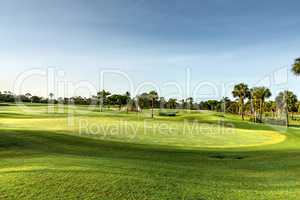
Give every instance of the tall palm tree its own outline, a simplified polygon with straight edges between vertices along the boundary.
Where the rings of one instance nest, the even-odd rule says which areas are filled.
[[[130,92],[127,91],[125,94],[127,104],[126,109],[126,113],[128,113],[129,107],[128,109],[131,98],[131,96]]]
[[[184,99],[182,99],[181,101],[180,99],[182,109],[186,109],[186,103]]]
[[[224,113],[226,113],[228,107],[230,103],[230,99],[227,97],[223,97],[221,101],[221,111]]]
[[[148,96],[149,96],[150,101],[151,99],[151,118],[154,118],[154,104],[155,100],[159,99],[158,98],[158,95],[156,91],[150,91]]]
[[[252,117],[255,116],[254,100],[253,98],[252,90],[252,88],[250,91],[250,97],[249,95],[250,103],[250,110],[252,118],[254,121],[255,123],[256,121],[256,117]]]
[[[297,104],[298,100],[296,95],[291,91],[286,91],[288,90],[281,92],[280,92],[276,98],[276,103],[278,107],[285,111],[286,118],[286,122],[287,128],[289,125],[289,112],[292,112],[292,120],[293,118],[293,112],[297,111]]]
[[[112,94],[108,91],[102,90],[103,91],[99,91],[97,94],[97,98],[99,99],[100,111],[101,113],[103,110],[104,105],[107,103],[107,97]]]
[[[295,75],[300,76],[300,57],[296,59],[295,58],[294,64],[292,66],[292,71]]]
[[[168,100],[169,108],[172,109],[176,109],[177,103],[177,99],[173,98],[171,98]]]
[[[49,96],[51,100],[53,100],[51,99],[55,96],[54,95],[53,93],[50,93]]]
[[[194,101],[192,97],[190,97],[186,99],[186,101],[188,104],[188,109],[191,110],[193,109],[193,101]]]
[[[266,99],[270,98],[272,94],[271,93],[270,89],[269,89],[265,87],[255,87],[251,89],[252,97],[254,101],[254,104],[255,110],[259,109],[259,121],[262,122],[262,117],[264,110],[264,104]],[[258,117],[256,116],[255,116],[256,118]]]
[[[50,100],[50,102],[53,103],[53,100],[54,94],[52,93],[49,94]]]
[[[235,98],[238,98],[239,104],[239,110],[240,110],[239,112],[242,117],[243,121],[244,119],[244,105],[245,107],[244,103],[245,99],[249,97],[250,93],[250,91],[248,87],[249,86],[243,83],[239,83],[241,84],[238,84],[234,86],[234,91],[233,89],[232,93]]]

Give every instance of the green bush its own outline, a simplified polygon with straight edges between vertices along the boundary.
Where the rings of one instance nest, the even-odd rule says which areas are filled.
[[[176,116],[177,112],[174,112],[171,111],[167,112],[159,112],[159,116],[170,116],[168,117],[174,116],[172,117]]]

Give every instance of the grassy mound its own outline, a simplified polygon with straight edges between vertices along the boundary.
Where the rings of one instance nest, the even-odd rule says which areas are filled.
[[[68,123],[66,110],[60,112],[55,107],[55,113],[47,114],[47,107],[39,106],[32,107],[30,111],[21,111],[17,106],[0,107],[0,199],[102,199],[109,200],[124,199],[149,200],[186,199],[190,200],[213,199],[297,199],[300,194],[300,139],[299,128],[289,128],[285,134],[279,133],[264,125],[255,125],[243,122],[234,116],[228,115],[222,117],[213,113],[183,113],[173,118],[157,117],[153,120],[149,119],[149,113],[137,114],[133,113],[128,115],[112,111],[102,113],[96,112],[85,107],[73,108],[74,120]],[[181,122],[186,121],[192,125],[196,122],[205,126],[222,127],[235,130],[235,134],[225,135],[220,131],[213,136],[203,129],[201,133],[191,137],[186,136],[180,137],[181,130],[170,136],[158,134],[143,135],[143,128],[137,130],[138,139],[126,138],[123,134],[118,135],[108,134],[104,137],[101,133],[111,129],[98,130],[97,134],[88,134],[83,132],[79,135],[79,127],[78,122],[80,118],[93,124],[104,123],[111,127],[125,119],[131,124],[142,123],[146,118],[150,124],[161,124],[165,123],[173,127],[177,124],[176,130],[180,130]],[[231,139],[226,141],[226,136]]]
[[[79,136],[83,136],[98,139],[109,141],[125,142],[139,144],[159,145],[162,147],[172,147],[189,149],[194,148],[204,148],[247,147],[279,143],[285,140],[285,136],[271,129],[261,129],[261,126],[257,125],[249,128],[249,124],[242,123],[234,116],[221,117],[219,114],[211,113],[199,113],[195,112],[189,113],[181,113],[178,117],[167,118],[158,116],[154,119],[149,118],[150,114],[146,112],[142,114],[131,113],[127,115],[119,112],[112,111],[101,113],[91,110],[87,110],[87,107],[73,107],[68,111],[64,109],[60,111],[58,107],[54,108],[52,113],[47,113],[48,107],[30,107],[30,111],[22,111],[21,108],[11,107],[3,112],[2,127],[8,130],[17,130],[50,131],[56,133],[62,133]]]

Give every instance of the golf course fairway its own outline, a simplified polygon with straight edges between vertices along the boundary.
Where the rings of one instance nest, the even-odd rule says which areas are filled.
[[[33,104],[22,107],[11,105],[0,106],[0,199],[96,199],[119,200],[171,200],[250,199],[299,199],[300,193],[300,132],[296,125],[288,129],[243,121],[238,116],[213,112],[179,111],[177,117],[164,117],[156,115],[154,119],[150,119],[150,113],[146,110],[141,113],[127,113],[116,110],[105,110],[101,112],[97,109],[82,106],[64,107],[55,106],[50,108],[43,105]]]

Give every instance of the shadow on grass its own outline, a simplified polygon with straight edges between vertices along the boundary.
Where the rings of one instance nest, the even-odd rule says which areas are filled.
[[[265,149],[262,147],[240,148],[224,149],[193,149],[189,150],[183,149],[177,149],[170,146],[151,145],[139,144],[134,144],[122,142],[117,142],[93,139],[84,137],[49,131],[37,131],[19,130],[15,131],[7,130],[0,130],[0,157],[23,156],[37,154],[44,154],[48,155],[55,154],[61,154],[79,156],[106,157],[115,158],[127,158],[149,160],[162,160],[184,162],[194,160],[210,159],[214,158],[219,159],[222,157],[237,160],[246,160],[249,158],[259,156],[281,154],[291,153],[291,150],[286,151],[285,148],[277,149],[277,144],[273,145],[273,148]],[[296,142],[300,140],[298,137],[291,140],[295,142],[292,147],[292,152],[294,152],[299,144]],[[284,146],[287,144],[282,144]]]
[[[300,128],[300,125],[292,124],[294,125],[289,125],[290,128]],[[300,132],[300,131],[299,130],[299,132]]]

